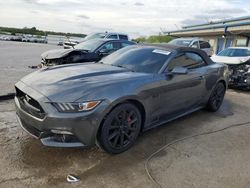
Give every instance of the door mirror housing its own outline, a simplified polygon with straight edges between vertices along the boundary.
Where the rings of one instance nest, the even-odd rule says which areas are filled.
[[[98,51],[98,54],[101,55],[107,55],[109,52],[110,51],[106,49],[102,49]]]
[[[173,74],[187,74],[188,73],[188,69],[184,67],[178,66],[177,67],[173,67],[175,68],[170,72]]]

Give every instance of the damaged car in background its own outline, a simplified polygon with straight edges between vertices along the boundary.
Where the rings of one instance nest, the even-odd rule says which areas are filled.
[[[23,129],[42,141],[43,145],[58,147],[92,146],[96,144],[109,153],[117,154],[127,150],[133,146],[141,132],[160,125],[200,109],[205,108],[210,111],[217,111],[221,105],[227,88],[228,76],[228,70],[226,65],[214,63],[202,50],[191,48],[168,45],[131,45],[117,51],[95,63],[70,64],[43,68],[23,78],[15,85],[16,89],[15,104],[18,119]]]
[[[120,33],[108,32],[99,32],[97,33],[91,33],[84,38],[82,38],[84,39],[79,41],[75,40],[71,40],[65,41],[63,47],[64,45],[64,49],[68,49],[72,48],[76,45],[80,43],[88,40],[97,39],[110,39],[125,40],[129,40],[129,38],[127,34]]]
[[[214,55],[210,58],[215,62],[218,63],[222,63],[227,64],[230,72],[229,87],[234,88],[245,89],[249,90],[250,88],[250,47],[230,47],[220,52],[216,55]]]
[[[101,39],[93,39],[78,44],[76,45],[71,49],[60,49],[52,50],[45,52],[41,55],[42,60],[41,61],[42,66],[49,66],[65,64],[74,63],[91,62],[95,62],[110,54],[119,49],[123,48],[123,47],[136,44],[135,42],[124,40]]]

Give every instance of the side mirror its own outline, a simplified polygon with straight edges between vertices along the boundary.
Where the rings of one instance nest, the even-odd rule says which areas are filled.
[[[101,55],[107,55],[109,51],[106,49],[102,49],[98,51],[98,54]]]
[[[195,45],[191,45],[192,48],[198,48],[198,46],[194,44]]]
[[[188,73],[188,69],[184,67],[178,66],[177,67],[173,67],[175,68],[170,72],[173,74],[187,74]]]

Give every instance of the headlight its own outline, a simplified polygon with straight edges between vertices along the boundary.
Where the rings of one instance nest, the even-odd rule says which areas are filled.
[[[100,104],[101,101],[87,101],[89,102],[75,103],[52,103],[59,112],[69,113],[78,112],[89,111],[93,109],[99,104]]]

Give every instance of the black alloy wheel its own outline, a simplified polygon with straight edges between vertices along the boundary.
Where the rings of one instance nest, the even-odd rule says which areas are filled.
[[[98,140],[100,145],[105,151],[109,153],[116,154],[123,152],[130,148],[135,142],[138,136],[141,129],[141,114],[137,107],[134,105],[130,103],[123,103],[125,104],[121,104],[114,108],[104,121],[103,125],[101,129],[100,136]]]
[[[220,107],[223,101],[226,90],[226,89],[223,83],[221,82],[219,82],[215,87],[212,93],[211,94],[211,95],[207,104],[207,108],[209,111],[213,111],[213,112],[217,111]]]

